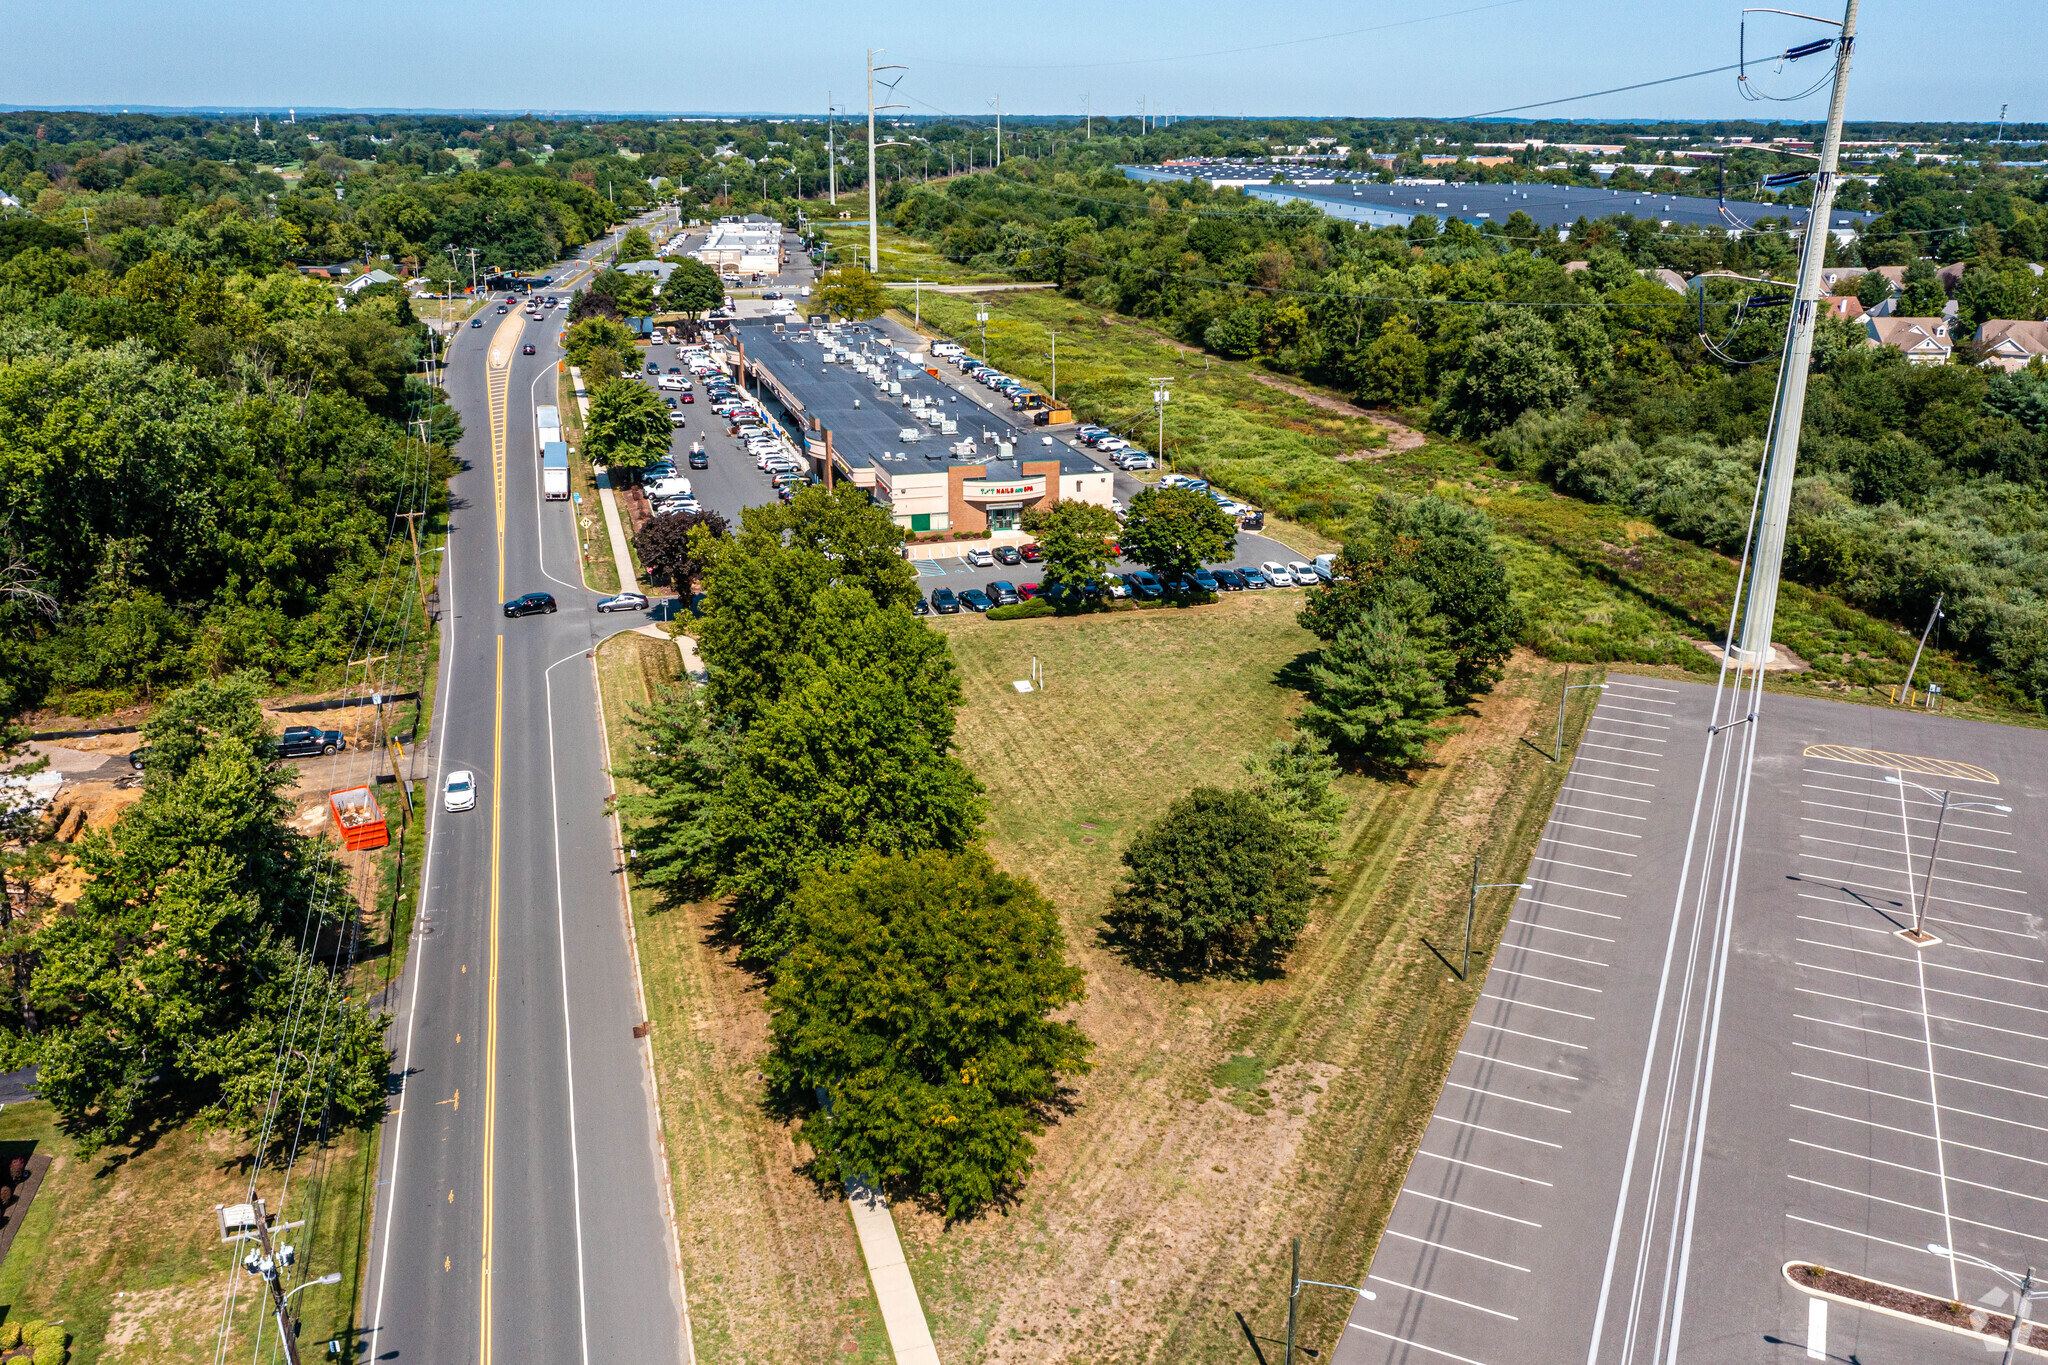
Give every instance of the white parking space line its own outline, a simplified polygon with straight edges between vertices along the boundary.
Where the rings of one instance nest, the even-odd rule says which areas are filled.
[[[1573,1112],[1567,1108],[1453,1081],[1445,1081],[1447,1088],[1455,1088],[1493,1098],[1540,1108],[1567,1115]]]
[[[2033,1014],[2048,1015],[2048,1008],[2023,1005],[1980,994],[1945,990],[1934,987],[1921,987],[1914,983],[1894,980],[1838,968],[1825,967],[1810,963],[1795,962],[1796,966],[1835,975],[1849,976],[1855,979],[1909,990],[1922,989],[1928,994],[1975,1001],[1984,1004]]]
[[[1647,708],[1626,706],[1610,703],[1600,707],[1598,712],[1627,712],[1632,714],[1649,715],[1655,715],[1665,719],[1675,719],[1675,713],[1670,711],[1663,711]]]
[[[1878,837],[1889,835],[1892,831],[1875,829],[1869,826],[1852,822],[1828,820],[1818,816],[1805,815],[1800,817],[1803,822],[1856,831]],[[1973,843],[1950,838],[1945,828],[1942,847],[1957,846],[2010,854],[2017,853],[2015,849],[2003,846]]]
[[[1382,1235],[1390,1237],[1477,1260],[1505,1269],[1523,1273],[1533,1273],[1529,1268],[1483,1255],[1472,1251],[1408,1234],[1389,1228]]]
[[[1626,893],[1596,888],[1592,888],[1531,875],[1524,879],[1534,885],[1548,886],[1570,891],[1576,891],[1624,899],[1628,898]],[[1568,909],[1577,907],[1558,907]]]
[[[1487,1065],[1496,1065],[1553,1078],[1577,1082],[1580,1077],[1506,1059],[1460,1049],[1456,1055]]]
[[[1806,1349],[1807,1359],[1827,1360],[1826,1338],[1827,1326],[1827,1300],[1817,1297],[1808,1299],[1808,1319]]]
[[[1544,930],[1549,932],[1611,944],[1618,941],[1612,938],[1565,929],[1531,920],[1511,919],[1509,923],[1510,927],[1519,927]]]
[[[1602,712],[1596,714],[1595,719],[1601,722],[1667,731],[1671,730],[1673,726],[1632,720],[1619,716]]]
[[[1601,814],[1614,818],[1624,818],[1639,821],[1647,821],[1649,817],[1625,812],[1608,810],[1593,806],[1582,806],[1560,800],[1553,805],[1556,809],[1569,809]]]
[[[1838,1087],[1914,1105],[1939,1113],[1950,1113],[1997,1123],[2040,1133],[2048,1133],[2048,1127],[1963,1108],[1949,1104],[1938,1104],[1932,1101],[1811,1074],[1793,1072],[1792,1078]]]
[[[1874,1121],[1835,1113],[1793,1103],[1789,1108],[1808,1114],[1930,1142],[1934,1141],[1932,1135]],[[1988,1156],[2016,1161],[2031,1165],[2048,1166],[2047,1162],[1945,1137],[1942,1141],[1944,1146],[1976,1152]]]
[[[1417,1197],[1427,1201],[1461,1209],[1537,1229],[1543,1227],[1540,1223],[1439,1196],[1432,1195],[1403,1186],[1400,1194]]]
[[[1946,1219],[1956,1223],[1977,1227],[2047,1245],[2048,1238],[2022,1232],[1995,1224],[1970,1219],[1883,1196],[1839,1186],[1789,1173],[1787,1178],[1795,1182],[1873,1202]]]
[[[1588,780],[1605,782],[1654,789],[1657,784],[1653,782],[1634,779],[1626,779],[1602,774],[1580,773],[1576,775]],[[1591,793],[1599,795],[1609,795],[1613,799],[1638,799],[1647,804],[1651,802],[1646,798],[1629,798],[1603,793]],[[1586,759],[1582,761],[1597,763],[1603,760]]]
[[[1450,1303],[1509,1321],[1520,1321],[1515,1316],[1437,1292],[1423,1289],[1370,1273],[1367,1279],[1404,1291]]]
[[[1929,1020],[2024,1038],[2037,1042],[2048,1043],[2048,1037],[1959,1018],[1925,1013],[1919,1009],[1836,995],[1803,987],[1795,987],[1797,993],[1884,1011],[1922,1016]]]
[[[1803,774],[1839,780],[1859,781],[1878,787],[1889,787],[1894,786],[1888,776],[1868,776],[1861,772],[1802,769]],[[1972,782],[1979,786],[2001,787],[1999,783],[1994,782],[1987,784],[1963,777],[1955,776],[1947,779],[1956,782]],[[1921,802],[1916,799],[1915,804],[1929,804],[1938,806],[1939,802]]]
[[[1803,783],[1801,788],[1874,799],[1884,799],[1888,805],[1902,804],[1939,811],[1941,803],[1908,796],[1901,804],[1883,792],[1871,792],[1822,786],[1818,784]],[[2004,833],[2008,831],[1994,827],[1984,827],[1958,824],[1953,827],[1988,833]],[[1971,816],[2004,819],[2009,818],[1989,811],[1971,810]],[[1868,807],[1856,807],[1836,806],[1835,808],[1867,814],[1879,813]],[[1938,816],[1906,817],[1931,824],[1938,820]],[[1832,776],[1828,774],[1812,774],[1818,776]]]
[[[1433,1347],[1359,1324],[1348,1324],[1350,1330],[1358,1330],[1400,1345],[1410,1347],[1466,1365],[1487,1365],[1487,1363]]]
[[[1925,901],[1930,905],[1938,901],[1953,906],[1971,909],[1980,909],[2031,918],[2025,911],[1962,900],[1954,897],[1935,894],[1926,896]],[[1834,884],[1843,889],[1854,887],[1896,895],[1908,894],[1893,885],[1863,882],[1842,878],[1830,878],[1825,884]],[[2032,939],[2035,935],[2011,930],[2002,930],[1961,921],[1948,920],[1943,922],[1995,933]]]
[[[1661,768],[1647,765],[1639,765],[1618,761],[1586,757],[1582,755],[1576,759],[1574,763],[1586,763],[1654,773],[1661,772]],[[1652,786],[1655,784],[1645,782],[1637,785]]]
[[[1502,1170],[1466,1160],[1419,1149],[1416,1154],[1420,1157],[1428,1157],[1451,1164],[1501,1176],[1507,1178],[1550,1188],[1554,1188],[1553,1183],[1529,1176]]]
[[[1605,962],[1569,954],[1559,953],[1518,944],[1503,942],[1501,946],[1503,951],[1512,951],[1547,957],[1606,969],[1610,964]]]
[[[1560,1151],[1564,1149],[1562,1144],[1555,1142],[1488,1126],[1442,1114],[1433,1115],[1432,1122],[1441,1122],[1514,1140],[1526,1142]]]
[[[1632,877],[1633,873],[1591,865],[1581,864],[1553,857],[1543,857],[1540,862],[1549,867],[1566,867],[1578,870],[1592,871],[1604,875],[1610,875],[1627,878]]]
[[[1958,858],[1945,853],[1936,862],[1943,864],[1952,864],[1987,871],[2024,875],[2023,870]],[[1801,833],[1801,839],[1841,846],[1868,850],[1873,840],[1860,840],[1854,841],[1826,836]],[[1897,837],[1898,831],[1894,829],[1889,831],[1866,830],[1875,839]],[[1847,828],[1855,828],[1836,822],[1825,822]],[[1948,848],[1952,841],[1944,839],[1944,851]],[[1921,857],[1924,864],[1924,855],[1915,855]],[[2012,850],[1997,850],[2008,852]]]
[[[1491,1000],[1512,1007],[1532,1009],[1541,1012],[1557,1014],[1590,1022],[1598,1022],[1595,1016],[1495,995],[1483,993],[1480,998]]]
[[[1798,856],[1826,862],[1838,863],[1868,871],[1903,876],[1909,875],[1905,869],[1897,869],[1833,855],[1801,850]],[[1944,884],[1968,887],[1975,889],[2022,896],[2030,894],[2023,890],[1968,880],[1940,872],[1938,866],[1933,879]],[[1993,906],[1974,906],[1978,908],[2001,910],[2008,914],[2027,915],[2026,911]],[[1801,835],[1802,839],[1817,840],[1819,836]],[[1921,871],[1915,870],[1911,875],[1918,877]],[[1971,904],[1955,900],[1955,904]],[[1950,859],[1941,859],[1946,864]],[[1843,841],[1825,841],[1839,843]]]
[[[1624,689],[1646,691],[1671,695],[1682,695],[1681,689],[1648,684],[1631,678],[1627,681],[1621,682],[1609,681],[1607,685],[1610,690]]]
[[[1929,970],[1946,972],[1998,981],[2020,987],[2048,990],[2048,983],[2018,979],[2007,973],[1982,971],[1929,960],[1924,963]],[[1877,958],[1902,965],[1911,965],[1916,959],[1891,953],[1882,953],[1829,942],[1800,938],[1795,943],[1862,956]]]
[[[1473,1019],[1468,1026],[1544,1042],[1556,1046],[1581,1051],[1589,1050],[1585,1045],[1561,1041],[1544,1036],[1504,1027]]]
[[[1520,972],[1496,965],[1492,970],[1501,974],[1590,993],[1604,993],[1600,988],[1547,978],[1524,972]]]
[[[1857,1062],[1913,1072],[1917,1075],[1925,1075],[1926,1071],[1923,1065],[1895,1062],[1863,1054],[1825,1048],[1810,1043],[1794,1042],[1793,1047]],[[2048,1102],[2048,1094],[2027,1091],[1995,1082],[1953,1073],[1935,1072],[1938,1080],[1967,1084],[2000,1091],[2009,1096]],[[1917,1045],[1919,1040],[1901,1039],[1901,1041]],[[2048,1160],[2037,1164],[2048,1165]],[[2031,1158],[2014,1158],[2026,1161]]]
[[[1789,1220],[1843,1234],[1861,1240],[1871,1242],[1928,1255],[1925,1245],[1916,1246],[1894,1241],[1865,1232],[1859,1232],[1788,1212],[1784,1215]]]
[[[1876,811],[1867,806],[1851,806],[1805,798],[1800,804],[1851,814],[1883,816],[1888,822],[1902,817],[1911,823],[1919,823],[1931,827],[1939,821],[1939,815],[1898,817],[1896,810]],[[1993,835],[2010,835],[2012,830],[1974,826],[1964,823],[1959,818],[1943,822],[1943,842],[1947,844],[1949,832],[1958,830]],[[1832,791],[1837,789],[1816,787],[1805,783],[1806,789]],[[1937,810],[1935,803],[1924,803]],[[1863,793],[1846,793],[1854,796]],[[1858,828],[1870,828],[1859,824]]]
[[[2041,1204],[2048,1204],[2048,1198],[1988,1184],[1884,1159],[1865,1153],[1859,1153],[1830,1147],[1792,1137],[1788,1141],[1793,1144],[1834,1155],[1937,1179],[1944,1179],[1949,1183],[1988,1191]]]
[[[1621,916],[1613,914],[1524,897],[1518,901],[1518,905],[1535,905],[1540,907],[1561,910],[1612,920],[1619,921]],[[1599,892],[1602,894],[1626,898],[1623,893]]]
[[[1563,820],[1553,817],[1549,823],[1553,826],[1604,833],[1614,837],[1622,837],[1640,839],[1645,836],[1639,833],[1609,829],[1605,827]],[[1585,847],[1597,847],[1589,845],[1573,845]]]
[[[1859,925],[1802,915],[1797,917],[1806,922],[1859,932],[1892,936],[1896,931],[1872,925]],[[1983,948],[1958,942],[1951,942],[1947,946],[1964,951],[2016,961],[2040,964],[2044,959]],[[1837,898],[1820,896],[1798,892],[1799,898],[1819,901],[1839,907],[1842,903]],[[2029,937],[2018,933],[2018,937]]]
[[[1582,739],[1579,747],[1582,751],[1589,748],[1609,752],[1623,752],[1638,756],[1663,757],[1664,755],[1655,751],[1645,751],[1628,747],[1604,744]],[[1642,765],[1622,764],[1617,766],[1631,767],[1646,771],[1661,771],[1661,769]],[[1597,762],[1602,760],[1587,760]]]
[[[1605,800],[1622,801],[1640,804],[1653,804],[1652,800],[1626,794],[1576,788],[1568,786],[1561,788],[1561,794],[1575,795]],[[1624,779],[1617,779],[1594,774],[1579,774],[1590,780],[1613,782],[1622,782],[1633,786],[1655,787],[1653,783],[1635,782]]]
[[[1545,835],[1539,842],[1559,845],[1572,848],[1607,853],[1611,855],[1635,858],[1637,854],[1621,850],[1610,849],[1597,845],[1581,843]],[[1573,866],[1583,866],[1578,864],[1561,863],[1558,865]],[[1552,858],[1551,862],[1559,862]]]
[[[1934,1045],[1938,1049],[2039,1070],[2048,1070],[2048,1063],[2031,1062],[1943,1043],[1937,1040]],[[1918,1043],[1918,1039],[1900,1039],[1898,1035],[1885,1031],[1833,1020],[1795,1014],[1795,1020],[1880,1036],[1891,1040]]]

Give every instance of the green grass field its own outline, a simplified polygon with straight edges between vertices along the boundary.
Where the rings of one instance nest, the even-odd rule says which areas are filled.
[[[878,231],[877,242],[881,278],[889,281],[921,279],[933,283],[981,283],[1006,281],[1010,276],[969,270],[939,255],[921,240],[907,236],[884,224]],[[829,264],[865,264],[868,259],[868,238],[866,225],[832,223],[827,214],[821,213],[818,220],[829,249]],[[858,218],[865,219],[865,200],[856,203],[843,194],[840,203]]]

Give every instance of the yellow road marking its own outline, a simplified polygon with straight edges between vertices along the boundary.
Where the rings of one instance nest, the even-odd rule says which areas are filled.
[[[442,1105],[450,1105],[459,1113],[459,1106],[460,1092],[458,1087],[454,1092],[451,1098],[440,1102],[436,1102],[437,1106]]]
[[[497,597],[502,602],[505,598],[506,478],[509,385],[512,358],[524,323],[517,312],[508,315],[494,332],[488,355],[486,372],[494,494],[495,527],[497,543]]]
[[[480,1296],[480,1365],[492,1365],[492,1300],[496,1033],[499,966],[501,789],[502,785],[503,659],[503,635],[497,637],[493,758],[493,785],[488,944],[489,957],[486,1022],[484,1129],[482,1161],[482,1246]]]
[[[1959,761],[1830,744],[1813,744],[1803,751],[1804,756],[1893,769],[1906,772],[1999,785],[2000,781],[1996,774],[1983,767]]]

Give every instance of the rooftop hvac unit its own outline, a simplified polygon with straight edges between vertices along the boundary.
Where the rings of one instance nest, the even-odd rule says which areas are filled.
[[[958,430],[958,422],[952,419],[945,419],[941,421],[940,429],[942,434],[957,434]]]

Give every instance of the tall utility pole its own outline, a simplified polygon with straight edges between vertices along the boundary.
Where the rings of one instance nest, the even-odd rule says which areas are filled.
[[[471,293],[474,294],[477,283],[477,276],[476,265],[480,250],[473,248],[467,248],[467,253],[470,259],[472,278],[472,286]]]
[[[1092,94],[1084,94],[1084,140],[1092,140]]]
[[[1793,488],[1815,328],[1824,289],[1821,282],[1832,204],[1836,193],[1847,80],[1853,52],[1859,0],[1848,0],[1835,49],[1835,72],[1826,131],[1804,238],[1771,424],[1760,522],[1752,553],[1750,581],[1743,609],[1740,662],[1760,669],[1769,661],[1790,501]]]
[[[1051,339],[1050,359],[1051,363],[1051,378],[1049,396],[1055,407],[1057,403],[1057,331],[1048,327]]]
[[[244,1259],[244,1269],[263,1278],[270,1294],[277,1325],[288,1365],[301,1365],[295,1335],[292,1331],[286,1302],[287,1296],[282,1284],[282,1273],[295,1259],[294,1247],[274,1247],[263,1199],[253,1200],[254,1228],[260,1249],[251,1251]]]
[[[999,169],[1002,161],[1001,98],[999,92],[994,98],[996,113],[994,166]]]
[[[1166,455],[1164,441],[1164,414],[1166,405],[1170,398],[1171,377],[1154,377],[1151,381],[1155,386],[1152,394],[1158,417],[1158,429],[1157,452],[1162,467],[1166,466]]]
[[[902,65],[876,66],[872,59],[883,50],[872,49],[867,52],[867,170],[869,249],[869,269],[871,274],[879,274],[878,215],[875,151],[875,127],[874,118],[877,108],[874,99],[875,73],[879,70],[908,70]],[[901,108],[905,106],[892,104],[879,107],[886,108]]]
[[[828,88],[828,181],[830,201],[836,207],[836,151],[834,135],[833,112],[831,101],[831,93]]]
[[[1933,628],[1943,615],[1942,608],[1946,593],[1938,594],[1912,660],[1907,677],[1896,696],[1894,701],[1910,704],[1912,685],[1924,649]]]

